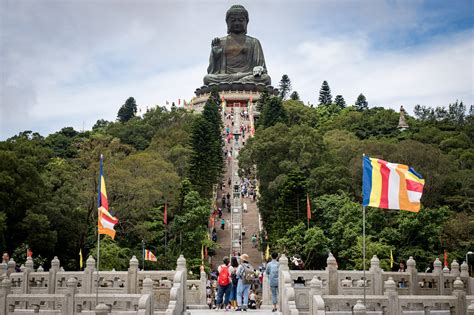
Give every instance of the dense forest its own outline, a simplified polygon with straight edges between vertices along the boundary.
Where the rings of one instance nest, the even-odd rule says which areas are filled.
[[[438,256],[442,261],[445,249],[451,262],[453,258],[463,262],[466,252],[474,248],[474,115],[472,105],[469,111],[463,103],[457,101],[445,107],[432,108],[416,105],[413,116],[405,117],[410,127],[405,130],[398,129],[399,113],[382,107],[368,107],[367,99],[361,94],[353,106],[347,106],[340,95],[332,102],[326,81],[321,88],[320,105],[306,106],[293,93],[290,100],[264,95],[257,105],[261,113],[254,138],[240,152],[240,166],[248,175],[258,177],[260,197],[258,203],[271,248],[291,255],[300,254],[308,267],[317,269],[325,267],[328,251],[332,252],[338,260],[339,268],[361,268],[362,224],[361,192],[362,186],[362,154],[397,163],[407,164],[422,174],[426,181],[422,201],[422,208],[419,213],[367,207],[367,254],[370,259],[375,253],[381,260],[381,266],[387,271],[391,251],[396,262],[413,256],[422,271]],[[308,229],[306,211],[307,193],[311,201],[312,218]]]
[[[203,115],[198,116],[174,105],[169,111],[163,107],[150,108],[142,117],[136,115],[137,105],[132,97],[119,109],[116,123],[98,120],[91,131],[79,132],[69,126],[45,137],[30,131],[25,131],[0,143],[0,233],[0,249],[11,253],[17,264],[25,261],[27,247],[32,250],[35,264],[49,268],[49,262],[54,256],[58,256],[66,270],[77,270],[79,266],[79,250],[87,258],[89,254],[95,256],[97,243],[97,185],[100,153],[104,155],[104,173],[111,212],[119,219],[115,241],[106,236],[101,243],[101,270],[126,270],[133,254],[141,258],[142,242],[158,256],[158,263],[147,262],[146,268],[174,268],[179,253],[186,253],[189,267],[198,270],[201,260],[201,250],[203,245],[212,249],[214,245],[207,238],[207,225],[211,202],[212,187],[218,180],[222,169],[220,140],[220,133],[216,136],[215,130],[220,130],[220,121],[217,102],[210,98]],[[165,203],[167,204],[168,224],[165,228],[163,217]],[[203,174],[207,169],[207,179],[202,181],[198,174]],[[213,156],[212,161],[202,154],[203,150]],[[165,236],[168,244],[165,249]]]

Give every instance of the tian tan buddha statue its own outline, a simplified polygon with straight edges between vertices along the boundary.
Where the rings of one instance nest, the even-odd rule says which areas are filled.
[[[260,42],[255,38],[246,35],[249,18],[248,11],[241,5],[233,5],[227,12],[226,16],[227,30],[228,35],[220,38],[212,39],[209,66],[207,70],[208,74],[204,78],[204,85],[210,85],[228,83],[251,83],[268,86],[271,84],[271,79],[267,72],[262,48]]]

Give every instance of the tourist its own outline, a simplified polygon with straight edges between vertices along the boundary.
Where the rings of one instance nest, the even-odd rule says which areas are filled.
[[[229,265],[229,259],[226,255],[223,259],[223,264],[218,267],[218,271],[219,273],[217,282],[219,286],[218,289],[217,299],[216,303],[217,307],[221,308],[221,309],[225,307],[228,311],[228,305],[230,298],[231,290],[232,288],[231,275],[233,267]],[[225,293],[224,303],[221,302]]]
[[[252,283],[252,277],[254,276],[253,267],[249,263],[249,257],[247,254],[243,254],[239,257],[241,258],[241,263],[237,271],[238,282],[237,289],[237,301],[238,307],[235,311],[247,311],[248,305],[248,300],[250,287]]]
[[[277,261],[278,253],[274,252],[271,254],[272,260],[268,263],[266,267],[266,274],[268,277],[270,288],[271,288],[272,300],[273,307],[272,312],[276,312],[277,310],[278,298],[278,287],[279,281],[278,277],[279,273],[279,262]]]
[[[230,192],[228,192],[226,196],[228,201],[229,199],[230,201]],[[230,182],[228,184],[230,188]],[[228,180],[230,181],[230,179]]]
[[[404,260],[401,260],[399,264],[399,268],[398,272],[405,272],[406,270],[406,265]]]
[[[256,309],[256,296],[253,290],[250,290],[249,298],[248,303],[249,310],[250,309]]]
[[[218,208],[218,217],[221,218],[222,218],[222,213],[223,215],[222,211],[222,208]]]
[[[9,260],[10,260],[10,256],[9,256],[8,252],[3,252],[2,257],[2,263],[4,263],[8,264]]]
[[[221,229],[224,230],[225,228],[225,220],[223,217],[221,220]]]
[[[239,265],[238,261],[236,256],[235,255],[231,257],[231,265],[233,268],[233,270],[231,274],[232,286],[232,290],[230,296],[230,304],[235,310],[237,307],[237,290],[238,280],[236,272]]]
[[[248,209],[247,203],[245,201],[243,204],[243,212],[246,213],[247,213]]]
[[[255,233],[251,235],[253,236],[251,238],[252,246],[254,248],[258,247],[257,246],[257,237]]]

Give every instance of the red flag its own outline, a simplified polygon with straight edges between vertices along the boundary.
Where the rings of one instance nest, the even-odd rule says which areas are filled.
[[[447,252],[448,251],[444,250],[444,266],[447,267],[448,267],[448,257]]]
[[[27,251],[27,257],[32,257],[33,253],[31,249],[28,248]]]
[[[178,99],[178,105],[180,105],[180,99]]]
[[[164,224],[167,225],[167,205],[165,202],[164,209]]]
[[[311,206],[309,197],[309,193],[307,193],[307,219],[310,220],[311,218]]]

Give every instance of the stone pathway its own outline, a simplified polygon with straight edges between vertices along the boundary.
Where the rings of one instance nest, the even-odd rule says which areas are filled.
[[[230,310],[228,311],[222,310],[218,310],[200,309],[191,309],[187,310],[189,311],[191,315],[208,315],[213,313],[216,314],[245,314],[249,313],[250,314],[252,313],[262,315],[280,315],[282,314],[278,312],[274,313],[273,314],[271,306],[268,306],[262,305],[260,309],[248,309],[248,312]]]

